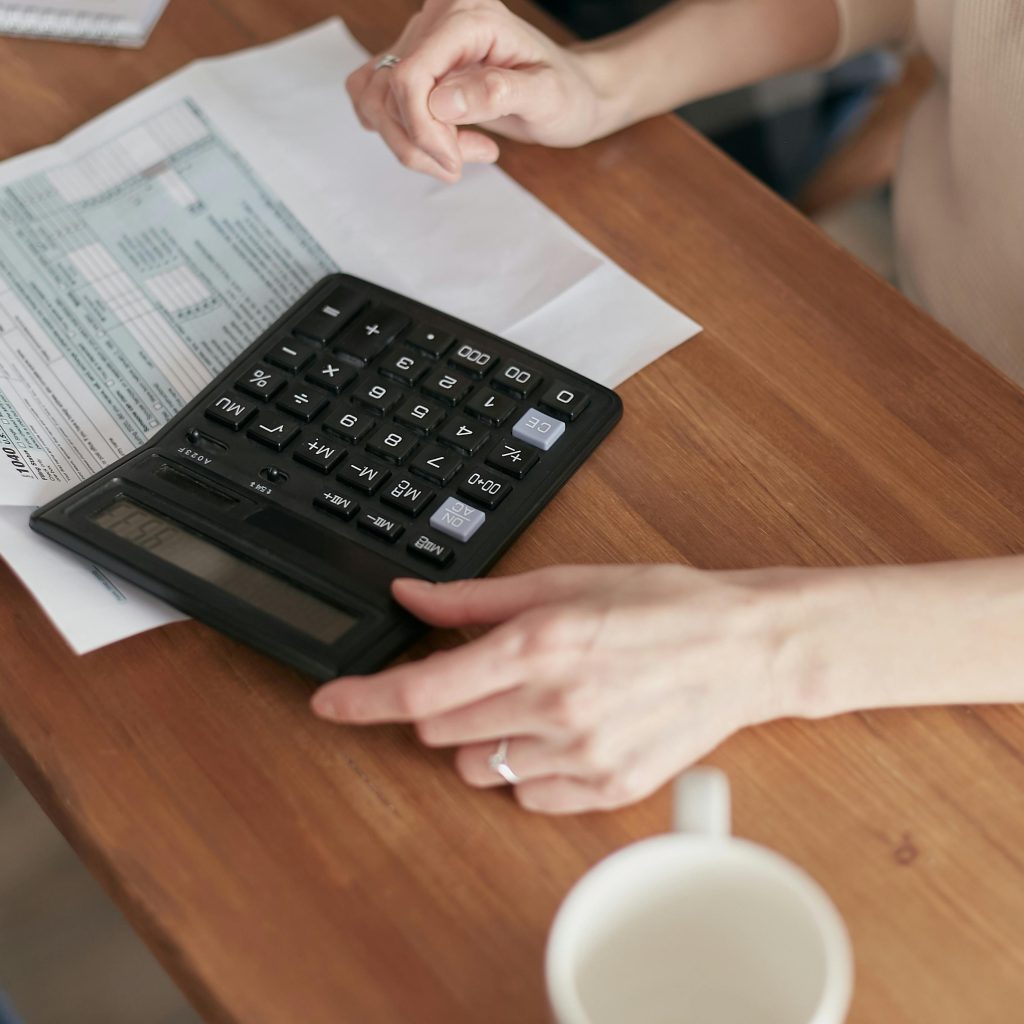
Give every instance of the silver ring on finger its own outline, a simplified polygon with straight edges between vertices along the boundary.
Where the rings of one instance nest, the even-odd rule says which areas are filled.
[[[399,64],[402,58],[394,54],[389,53],[383,55],[375,62],[374,69],[375,71],[394,67]]]
[[[516,785],[522,780],[509,765],[507,759],[510,741],[507,737],[501,739],[496,750],[488,759],[488,766],[510,785]]]

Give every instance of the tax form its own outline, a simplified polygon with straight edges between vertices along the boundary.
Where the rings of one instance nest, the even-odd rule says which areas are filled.
[[[495,167],[471,168],[458,186],[447,186],[404,170],[376,137],[361,130],[343,89],[344,78],[366,55],[335,19],[284,41],[223,58],[197,62],[105,114],[58,144],[0,164],[0,507],[0,551],[79,653],[181,616],[166,606],[29,532],[27,512],[140,445],[320,277],[339,268],[411,295],[613,385],[699,330],[699,326],[636,282]]]

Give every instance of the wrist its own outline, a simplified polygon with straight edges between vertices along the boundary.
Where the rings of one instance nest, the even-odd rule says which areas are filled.
[[[760,701],[763,712],[761,720],[789,717],[824,718],[864,705],[864,690],[856,685],[856,680],[879,670],[870,666],[873,649],[871,619],[876,610],[867,569],[833,569],[775,568],[739,572],[745,584],[759,594],[760,626],[768,655]]]
[[[632,84],[635,78],[635,68],[631,74],[628,55],[624,55],[621,47],[600,39],[571,45],[568,49],[576,63],[578,71],[589,87],[594,98],[593,120],[588,141],[602,138],[630,125],[639,118],[634,115],[635,98],[632,94]]]

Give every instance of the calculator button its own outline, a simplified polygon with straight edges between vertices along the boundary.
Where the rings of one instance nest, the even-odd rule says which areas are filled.
[[[409,386],[413,386],[426,371],[431,362],[421,353],[416,352],[412,349],[403,347],[386,354],[382,361],[378,365],[379,372]]]
[[[332,340],[363,305],[364,301],[357,293],[347,288],[339,288],[332,292],[320,307],[297,324],[294,329],[295,333],[323,345]]]
[[[518,364],[508,363],[490,379],[492,385],[519,398],[525,398],[536,388],[540,381],[540,374],[535,370]]]
[[[278,408],[308,423],[327,407],[327,399],[320,390],[300,387],[289,391],[276,404]]]
[[[241,400],[233,394],[227,394],[219,397],[205,409],[205,413],[207,417],[236,431],[240,429],[256,412],[256,406],[250,399]]]
[[[457,456],[439,447],[426,447],[418,453],[410,465],[410,469],[415,473],[435,483],[442,485],[451,480],[462,465]]]
[[[590,402],[589,396],[575,388],[557,380],[544,394],[539,403],[541,408],[561,418],[574,421]]]
[[[539,457],[536,453],[514,439],[506,437],[499,442],[486,458],[487,465],[497,468],[519,479],[523,479],[538,461]]]
[[[453,417],[444,427],[437,436],[440,441],[457,449],[468,455],[474,454],[487,440],[488,434],[479,422],[475,422],[463,417]]]
[[[495,426],[499,426],[507,420],[516,410],[516,403],[511,399],[491,391],[479,391],[464,406],[464,410]]]
[[[453,496],[449,496],[433,514],[429,520],[430,526],[442,533],[462,542],[468,541],[484,523],[486,519],[485,513]]]
[[[456,370],[438,369],[429,375],[423,383],[421,388],[424,392],[445,402],[450,405],[455,405],[465,397],[471,389],[472,383],[468,377]]]
[[[357,458],[344,461],[337,475],[337,479],[367,494],[373,494],[384,482],[390,474],[386,468],[368,460]]]
[[[259,476],[269,482],[276,483],[286,483],[289,475],[276,467],[270,467],[265,467],[259,471]]]
[[[359,509],[358,503],[351,497],[326,489],[315,498],[313,504],[320,509],[345,520],[351,519]]]
[[[379,421],[369,413],[355,409],[352,405],[343,404],[341,410],[336,410],[324,420],[324,429],[329,432],[340,436],[349,442],[357,442],[370,431]]]
[[[262,400],[267,401],[283,387],[287,379],[285,374],[264,366],[255,366],[235,382],[235,387],[247,394]]]
[[[249,428],[248,434],[254,441],[258,441],[277,452],[281,451],[294,441],[299,432],[299,428],[290,423],[286,423],[280,416],[275,416],[272,412],[260,418],[259,423]]]
[[[342,446],[328,438],[322,437],[317,433],[309,431],[304,436],[302,441],[293,453],[293,458],[299,462],[323,473],[329,473],[346,453]]]
[[[389,413],[398,403],[405,393],[394,385],[370,378],[359,385],[351,396],[353,400],[365,406],[382,415]]]
[[[434,539],[427,534],[419,534],[415,539],[409,542],[407,549],[415,556],[439,568],[443,567],[451,561],[455,550],[449,545],[443,544]]]
[[[434,493],[426,488],[421,484],[402,478],[391,482],[383,493],[381,499],[384,503],[412,516],[417,516],[434,497]]]
[[[412,432],[400,427],[388,424],[383,426],[373,434],[366,444],[367,450],[399,465],[406,460],[415,448],[417,444],[417,438]]]
[[[315,352],[308,344],[291,338],[287,338],[274,345],[267,353],[265,357],[268,362],[282,369],[295,372],[301,369],[310,362]]]
[[[380,306],[374,305],[358,316],[342,333],[335,346],[336,350],[345,352],[365,363],[383,351],[387,346],[408,323],[408,318],[403,314]]]
[[[369,510],[363,512],[359,518],[358,523],[360,528],[390,542],[394,543],[404,531],[404,527],[395,519],[375,511]]]
[[[511,430],[514,437],[544,451],[549,450],[560,438],[565,430],[565,423],[560,420],[555,419],[531,407],[516,423]]]
[[[454,338],[451,334],[443,332],[429,326],[415,325],[404,335],[403,340],[434,358],[438,358],[446,352],[454,342]]]
[[[460,494],[474,502],[487,508],[496,508],[512,489],[512,485],[506,480],[483,474],[474,470],[463,480],[458,489]]]
[[[357,378],[357,370],[333,356],[329,355],[324,357],[309,370],[306,375],[307,380],[336,395]]]
[[[413,397],[406,401],[395,415],[395,419],[401,423],[423,432],[428,433],[436,429],[444,420],[445,411],[440,405],[427,399]]]
[[[498,360],[495,354],[484,349],[479,348],[469,343],[460,343],[449,357],[449,362],[475,377],[480,377],[497,365]]]

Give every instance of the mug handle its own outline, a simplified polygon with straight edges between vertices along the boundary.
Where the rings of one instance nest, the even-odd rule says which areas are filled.
[[[730,835],[731,821],[730,787],[727,776],[721,770],[709,767],[690,769],[680,775],[674,786],[674,831],[712,838],[725,838]]]

